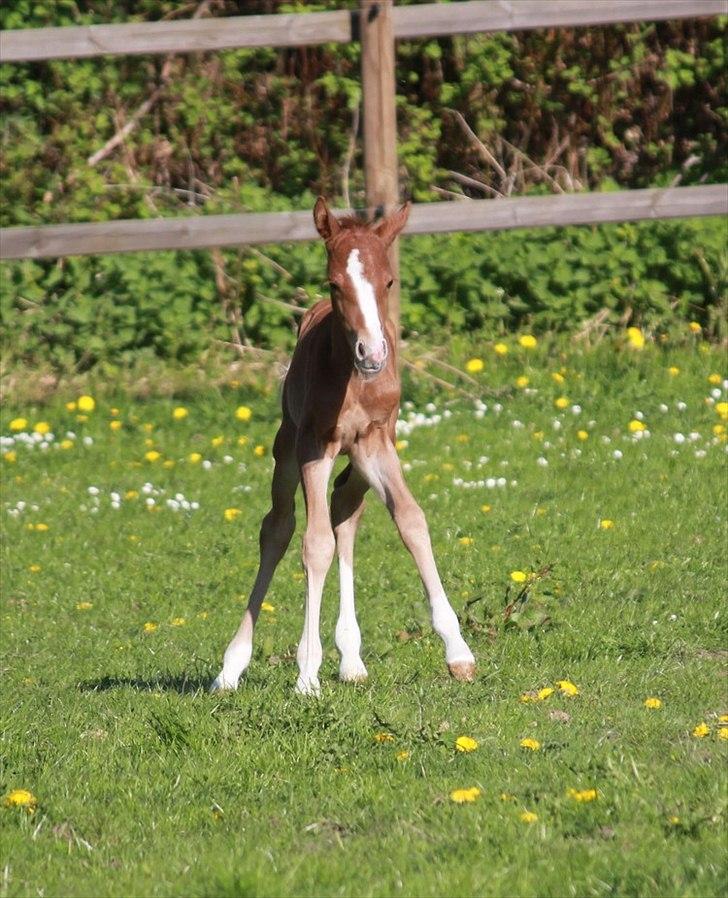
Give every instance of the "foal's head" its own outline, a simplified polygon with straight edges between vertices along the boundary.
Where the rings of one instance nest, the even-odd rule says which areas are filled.
[[[393,275],[387,253],[389,247],[406,223],[410,206],[406,204],[387,217],[376,223],[366,224],[351,218],[337,219],[332,213],[323,197],[319,197],[314,208],[314,220],[318,231],[325,242],[328,255],[328,273],[333,309],[346,334],[356,369],[364,376],[374,376],[384,368],[389,350],[384,326],[387,318],[388,292],[393,282]]]

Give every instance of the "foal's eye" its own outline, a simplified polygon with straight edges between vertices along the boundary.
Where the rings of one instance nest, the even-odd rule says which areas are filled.
[[[392,280],[394,279],[390,279],[386,285],[387,289],[390,289],[392,286],[394,281]]]

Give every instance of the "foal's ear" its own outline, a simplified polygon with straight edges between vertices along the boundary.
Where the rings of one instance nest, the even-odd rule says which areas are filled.
[[[386,246],[389,246],[403,229],[407,221],[411,207],[411,202],[407,202],[398,209],[378,223],[373,227],[372,231],[383,240]]]
[[[337,235],[341,228],[340,224],[329,208],[325,199],[323,196],[319,196],[314,207],[313,214],[315,225],[321,237],[327,242]]]

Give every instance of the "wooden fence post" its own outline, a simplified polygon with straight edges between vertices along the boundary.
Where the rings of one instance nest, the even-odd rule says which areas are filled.
[[[399,200],[395,92],[395,52],[392,19],[392,0],[360,0],[359,25],[361,45],[361,67],[363,102],[363,128],[366,200],[368,215],[387,214],[395,208]],[[399,331],[399,241],[395,241],[389,253],[395,279],[389,295],[389,315]]]

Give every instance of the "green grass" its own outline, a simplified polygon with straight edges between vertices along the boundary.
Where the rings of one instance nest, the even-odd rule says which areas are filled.
[[[410,389],[419,412],[430,398],[445,416],[437,426],[414,428],[401,452],[411,486],[426,511],[444,581],[480,665],[476,683],[464,686],[449,679],[414,569],[384,511],[372,497],[360,531],[355,570],[368,685],[339,685],[333,639],[337,595],[333,570],[324,593],[322,698],[304,700],[293,693],[303,597],[299,568],[300,530],[273,583],[258,629],[253,663],[237,694],[205,693],[241,615],[257,562],[257,531],[268,501],[271,456],[256,457],[254,445],[270,447],[276,424],[276,400],[226,391],[175,401],[102,400],[84,423],[58,399],[46,407],[5,409],[2,434],[16,415],[50,422],[57,444],[73,429],[71,449],[13,447],[3,465],[2,794],[23,787],[37,796],[37,810],[0,807],[0,895],[247,895],[564,895],[717,896],[727,892],[725,836],[727,742],[719,738],[719,715],[728,712],[725,675],[726,457],[706,376],[724,371],[725,357],[708,347],[630,352],[606,345],[587,354],[548,344],[530,353],[513,344],[503,360],[484,347],[483,387],[499,387],[526,373],[531,391],[513,390],[477,419],[470,402]],[[565,678],[578,685],[580,694],[522,703],[518,696]],[[548,568],[506,622],[504,610],[519,595],[509,573]],[[147,482],[159,490],[154,512],[126,494]],[[450,791],[477,786],[482,793],[472,804],[454,804]],[[627,426],[642,411],[651,436],[636,441]],[[452,482],[506,477],[507,486],[465,488]],[[200,509],[173,511],[164,502],[180,491]],[[578,803],[566,793],[570,789],[598,789],[596,801]],[[453,749],[460,734],[479,741],[468,755]],[[236,422],[234,409],[244,402],[254,409],[250,423]],[[582,407],[579,415],[553,406],[560,394]],[[187,419],[173,422],[170,410],[179,403],[190,409]],[[209,471],[187,459],[193,451],[213,462]],[[541,742],[538,752],[519,747],[524,736]],[[108,429],[114,402],[124,427]],[[648,695],[663,700],[659,711],[644,708]],[[691,734],[703,720],[711,729],[704,739]],[[145,461],[150,439],[162,457]],[[232,506],[242,511],[232,522],[222,513]],[[122,495],[119,510],[110,506],[113,489]],[[674,433],[701,435],[679,445]],[[564,365],[564,384],[551,378]]]

